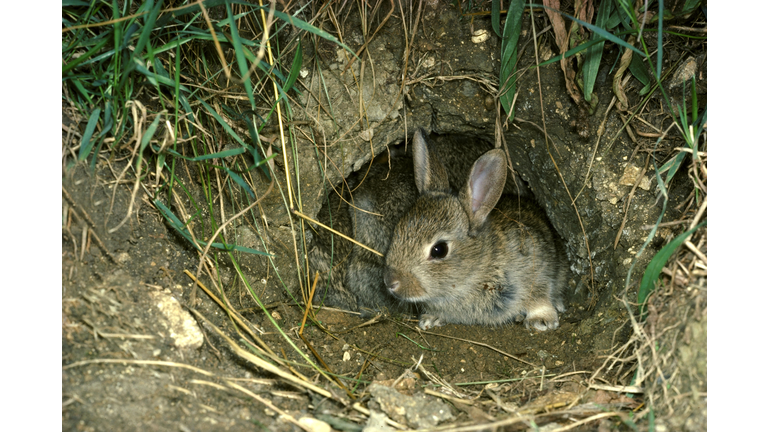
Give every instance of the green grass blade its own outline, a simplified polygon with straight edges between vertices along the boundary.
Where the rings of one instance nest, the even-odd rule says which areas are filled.
[[[613,11],[610,16],[606,22],[603,28],[612,29],[618,26],[618,25],[622,23],[622,18],[620,12],[614,8],[613,9],[612,7]]]
[[[550,59],[539,64],[538,66],[541,67],[557,62],[559,62],[563,58],[567,58],[572,56],[578,53],[586,50],[592,46],[600,43],[604,43],[606,41],[603,39],[597,39],[589,41],[570,49],[561,55],[558,55]]]
[[[696,84],[695,77],[696,76],[692,77],[692,122],[694,125],[697,121],[698,111],[698,103],[696,89]]]
[[[170,76],[166,70],[165,69],[162,62],[161,62],[159,57],[156,56],[157,53],[153,50],[153,55],[155,55],[154,62],[153,60],[154,69],[159,76],[161,76],[170,80]],[[174,88],[176,84],[175,80],[174,79],[173,84]]]
[[[633,22],[635,22],[633,5],[625,0],[615,0],[615,4],[616,8],[617,16],[621,22],[625,29],[630,30],[634,29]]]
[[[701,0],[686,0],[686,1],[682,9],[678,14],[679,15],[686,15],[692,12],[701,5]]]
[[[81,161],[85,160],[90,153],[91,149],[95,142],[91,140],[91,138],[96,127],[101,113],[101,109],[97,106],[92,112],[90,116],[81,140],[80,149],[78,156],[78,160]]]
[[[687,114],[685,106],[685,98],[683,95],[683,105],[678,104],[677,107],[680,122],[684,138],[688,141],[687,128],[688,130],[688,123]],[[683,87],[683,93],[685,90],[684,85]]]
[[[657,46],[656,75],[659,80],[661,78],[663,58],[663,26],[664,4],[663,0],[659,0],[658,12],[659,10],[658,19],[657,42]]]
[[[245,153],[248,149],[241,147],[240,148],[230,149],[215,153],[198,156],[190,159],[191,161],[196,162],[205,160],[216,159],[224,158],[239,155]]]
[[[173,228],[183,237],[191,243],[198,251],[203,251],[196,243],[191,236],[185,224],[182,223],[171,210],[166,207],[162,202],[155,198],[154,203],[155,205]]]
[[[64,65],[62,68],[62,75],[65,75],[71,70],[80,64],[91,58],[91,56],[102,49],[108,43],[110,39],[107,37],[103,37],[98,43],[81,56]]]
[[[125,30],[123,37],[122,42],[119,48],[121,50],[125,50],[129,45],[134,33],[135,33],[142,27],[138,23],[134,22]]]
[[[225,171],[232,180],[238,185],[246,191],[251,199],[255,199],[255,195],[253,191],[250,187],[244,180],[241,176],[236,173],[228,168],[224,167]]]
[[[155,55],[158,55],[166,51],[168,51],[180,46],[181,46],[198,39],[193,37],[180,37],[173,40],[155,49]]]
[[[162,6],[163,2],[159,1],[153,8],[153,0],[147,0],[144,6],[145,8],[151,10],[147,17],[138,41],[135,46],[134,55],[140,56],[149,40],[149,36],[154,28],[155,22]]]
[[[79,79],[75,79],[71,81],[75,87],[78,91],[80,95],[81,95],[86,99],[87,103],[88,106],[93,105],[93,101],[91,97],[91,92],[87,91],[84,87],[82,83]]]
[[[274,16],[299,29],[315,35],[327,40],[343,48],[352,54],[355,58],[359,60],[354,51],[345,44],[340,42],[335,36],[296,17],[285,13],[279,10],[274,10]],[[246,1],[238,0],[234,0],[228,3],[241,5],[256,10],[263,9],[268,11],[269,6],[258,6]],[[199,11],[199,6],[196,5],[174,12],[177,16],[182,13],[189,13],[195,11]],[[215,4],[223,4],[225,1],[217,0],[210,0],[203,3],[208,7],[212,7]]]
[[[429,351],[440,352],[436,349],[427,347],[410,338],[404,334],[400,332],[397,332],[396,335],[404,338],[414,344],[422,350],[427,351]]]
[[[224,158],[228,157],[235,156],[245,153],[247,149],[243,147],[238,147],[240,148],[230,149],[215,153],[202,155],[194,157],[188,157],[176,152],[176,151],[169,149],[164,150],[169,154],[189,161],[195,162],[199,162],[207,160]],[[161,149],[158,147],[153,145],[152,147],[155,151],[159,151]]]
[[[154,200],[154,204],[172,227],[183,237],[189,241],[197,250],[202,250],[201,246],[205,246],[207,242],[199,240],[195,243],[185,224],[180,221],[173,212],[160,201],[157,199]],[[214,242],[210,247],[226,251],[239,251],[263,256],[274,257],[273,255],[265,252],[254,249],[236,245],[232,245],[224,243]]]
[[[702,125],[706,124],[707,118],[707,109],[705,109],[701,117],[699,117],[694,127],[696,135],[695,137],[697,142],[702,131],[703,130]]]
[[[686,155],[686,153],[680,152],[673,158],[669,160],[659,169],[659,173],[663,173],[668,171],[664,184],[667,185],[669,184],[680,166]]]
[[[268,166],[262,163],[262,159],[258,151],[261,143],[260,138],[251,119],[246,116],[242,116],[247,125],[251,140],[254,145],[248,147],[253,157],[256,164],[260,166],[267,179],[271,181],[271,176],[269,172]]]
[[[512,0],[508,8],[507,17],[503,33],[501,47],[501,65],[499,81],[500,83],[500,94],[499,99],[503,107],[510,117],[510,121],[515,115],[511,110],[516,88],[515,76],[516,72],[517,50],[517,44],[521,29],[522,16],[525,6],[525,0]]]
[[[249,66],[246,59],[236,23],[233,17],[230,5],[227,3],[226,8],[229,22],[231,42],[234,48],[237,64],[242,82],[252,110],[257,109],[253,95],[253,90],[251,80],[248,76]]]
[[[303,62],[303,58],[302,45],[300,39],[295,53],[290,75],[289,75],[283,86],[283,92],[288,92],[293,86],[299,75]]]
[[[590,103],[602,56],[604,45],[604,41],[590,47],[586,52],[584,65],[582,70],[584,86],[583,90],[585,100]],[[612,11],[613,3],[610,1],[604,1],[600,3],[596,19],[596,27],[605,28],[609,17]],[[599,39],[599,36],[594,32],[591,39]]]
[[[265,256],[270,257],[274,257],[274,255],[261,251],[255,249],[237,245],[233,245],[224,243],[212,243],[211,247],[227,251],[238,251],[252,254]],[[202,245],[208,244],[204,242],[200,242],[201,246]]]
[[[143,133],[138,154],[137,161],[137,168],[142,163],[143,157],[143,153],[149,143],[151,139],[154,135],[160,122],[163,117],[163,114],[158,114],[150,125],[144,133]]]
[[[109,59],[113,59],[115,55],[116,51],[114,49],[103,52],[103,53],[93,57],[86,61],[81,64],[83,66],[101,62],[102,60]]]
[[[215,110],[202,99],[198,97],[198,100],[222,127],[228,134],[240,144],[244,147],[248,147],[247,145],[232,129],[219,115]]]
[[[668,260],[672,255],[685,241],[690,235],[702,226],[706,225],[707,221],[705,220],[690,230],[683,233],[678,236],[660,250],[649,263],[643,275],[638,293],[638,302],[640,305],[640,312],[641,318],[645,313],[645,302],[650,294],[655,288],[655,284]]]
[[[195,13],[200,13],[201,9],[198,3],[196,2],[187,7],[173,11],[172,14],[167,14],[168,19],[173,18],[177,18],[184,15]],[[206,0],[202,2],[202,3],[205,8],[208,9],[224,4],[226,0]],[[163,25],[167,22],[165,14],[161,19],[161,22]]]
[[[492,0],[491,21],[493,30],[497,35],[498,37],[502,37],[502,34],[500,32],[500,0]]]
[[[650,231],[645,241],[636,254],[628,271],[625,281],[624,289],[626,294],[632,280],[632,275],[639,258],[655,236],[658,228],[665,214],[668,202],[668,195],[667,190],[661,178],[661,173],[657,166],[656,161],[653,159],[654,173],[660,192],[662,199],[662,209],[655,224]],[[655,141],[654,151],[657,149],[661,139],[661,137]]]
[[[232,149],[220,152],[192,157],[183,155],[172,149],[165,149],[164,152],[177,158],[179,158],[193,162],[201,162],[207,160],[215,159],[234,156],[242,154],[249,150],[241,146],[240,148]],[[264,166],[267,162],[278,156],[278,154],[274,154],[265,159],[262,159],[253,165],[248,167],[245,171],[248,171],[255,168]],[[157,152],[161,151],[158,146],[153,145],[152,148]],[[213,168],[224,169],[224,167],[215,165],[211,165]]]
[[[355,58],[359,60],[355,52],[346,45],[342,43],[334,36],[329,33],[310,24],[302,20],[275,9],[274,15],[279,18],[302,30],[306,31],[310,33],[332,42],[350,52]],[[236,2],[243,4],[249,4],[246,2]]]
[[[112,103],[108,102],[107,101],[104,113],[102,125],[102,129],[98,136],[99,138],[104,137],[107,133],[111,131],[111,130],[114,125],[112,113]]]
[[[256,150],[247,145],[215,111],[215,110],[201,99],[198,99],[201,103],[225,130],[239,143],[245,148],[251,149],[252,154],[256,153]],[[255,196],[250,188],[240,176],[228,169],[226,170],[230,176],[236,183],[242,187],[253,197]],[[256,162],[258,166],[263,163],[263,159],[259,157]],[[253,159],[257,159],[255,155]]]
[[[126,23],[121,20],[120,10],[119,9],[118,0],[112,0],[111,4],[112,8],[112,19],[113,23],[112,28],[112,32],[113,52],[118,53],[117,49],[120,46],[120,42]],[[112,59],[111,70],[119,70],[120,66],[121,56],[116,54]],[[117,82],[117,77],[115,77],[113,81]]]
[[[642,57],[633,55],[632,60],[629,66],[630,72],[644,85],[642,86],[647,86],[652,83],[651,76],[648,74],[647,69],[643,61]]]

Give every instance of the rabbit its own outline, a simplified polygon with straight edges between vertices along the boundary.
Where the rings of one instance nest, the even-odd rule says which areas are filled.
[[[477,159],[465,184],[458,194],[452,193],[443,164],[426,146],[415,145],[413,153],[415,182],[420,196],[395,226],[385,259],[384,284],[394,297],[420,306],[419,327],[424,330],[447,323],[496,325],[524,321],[526,327],[541,330],[556,329],[559,325],[558,312],[564,312],[563,295],[568,267],[563,246],[541,209],[528,197],[502,196],[507,172],[505,152],[500,149],[491,150]]]
[[[344,193],[343,199],[333,192],[329,195],[330,206],[324,206],[318,215],[319,221],[327,225],[332,221],[335,229],[365,245],[379,251],[385,251],[388,247],[394,225],[407,208],[414,203],[418,195],[413,179],[412,166],[399,158],[393,158],[391,170],[386,164],[375,163],[368,172],[365,181],[360,185],[360,178],[354,177],[348,183],[352,193]],[[338,236],[333,237],[332,245],[330,233],[318,229],[315,235],[315,246],[309,251],[310,266],[320,271],[324,278],[330,277],[329,289],[317,288],[314,302],[366,313],[387,310],[399,312],[412,312],[407,305],[390,295],[383,285],[383,258],[369,251],[359,247]],[[329,219],[329,209],[333,217]]]
[[[328,226],[332,219],[334,228],[381,253],[386,253],[396,223],[415,202],[419,195],[414,178],[414,164],[410,155],[392,158],[390,166],[384,163],[374,163],[363,182],[360,174],[354,175],[347,181],[352,192],[343,194],[343,200],[337,193],[331,192],[328,205],[324,206],[318,215],[318,220]],[[417,306],[392,295],[384,284],[385,263],[383,257],[374,254],[324,230],[317,229],[308,256],[311,268],[320,271],[322,276],[314,297],[315,303],[363,312],[364,316],[383,310],[400,313],[414,313]],[[430,153],[441,159],[440,167],[447,168],[447,182],[458,190],[466,181],[472,162],[491,147],[487,142],[448,135],[435,137],[437,142],[428,144],[423,129],[418,129],[414,132],[411,148],[430,149]],[[526,187],[513,175],[503,186],[510,194],[519,191],[527,193]]]

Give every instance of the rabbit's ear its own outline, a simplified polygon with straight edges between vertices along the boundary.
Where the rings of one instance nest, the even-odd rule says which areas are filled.
[[[447,174],[443,165],[438,159],[434,151],[430,152],[428,145],[421,129],[417,129],[413,138],[413,149],[414,171],[415,180],[417,188],[420,194],[430,191],[440,191],[449,192],[450,188]]]
[[[470,219],[470,232],[472,233],[484,223],[488,215],[497,203],[503,191],[506,179],[507,170],[504,150],[496,149],[483,154],[474,164],[466,186],[459,197]]]

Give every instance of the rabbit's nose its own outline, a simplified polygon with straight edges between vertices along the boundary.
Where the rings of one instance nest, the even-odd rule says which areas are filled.
[[[384,275],[384,281],[386,286],[390,292],[395,293],[400,287],[400,283],[399,279],[395,276],[391,270],[387,269]]]
[[[392,292],[396,292],[400,286],[400,282],[396,280],[395,281],[389,284],[388,285],[389,290]]]

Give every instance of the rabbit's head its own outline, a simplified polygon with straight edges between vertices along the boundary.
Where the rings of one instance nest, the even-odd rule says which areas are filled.
[[[466,290],[479,283],[495,263],[490,262],[488,250],[498,243],[486,222],[489,214],[497,203],[502,193],[506,177],[505,153],[499,149],[489,151],[479,158],[474,164],[466,184],[457,195],[451,192],[445,168],[430,149],[421,133],[417,132],[414,137],[413,157],[415,180],[419,195],[417,201],[402,217],[396,225],[386,257],[385,283],[391,293],[400,299],[412,302],[443,303],[466,297]]]

